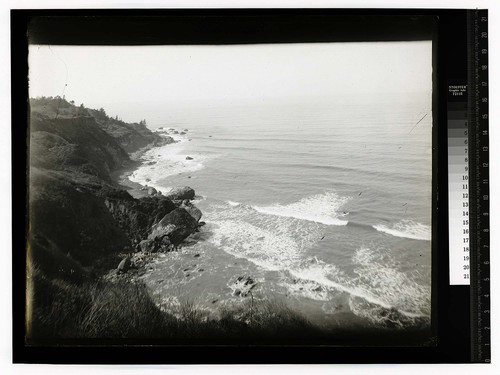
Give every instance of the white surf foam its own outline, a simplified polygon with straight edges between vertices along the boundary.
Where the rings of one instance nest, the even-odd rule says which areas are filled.
[[[287,267],[297,262],[300,256],[300,249],[296,242],[289,236],[282,234],[273,233],[272,231],[260,228],[247,222],[230,220],[217,221],[217,227],[214,231],[213,235],[210,239],[214,244],[233,256],[240,258],[244,258],[265,269],[277,271]]]
[[[325,193],[306,197],[297,202],[286,205],[275,204],[270,206],[252,206],[252,208],[261,213],[278,216],[289,217],[315,222],[327,225],[345,225],[349,222],[338,218],[346,214],[339,209],[351,198],[347,197],[341,197],[333,192],[327,192]]]
[[[185,151],[185,147],[187,143],[187,135],[169,134],[177,142],[159,147],[155,147],[145,152],[142,157],[144,164],[139,167],[133,174],[129,176],[130,180],[139,184],[153,187],[163,192],[168,192],[172,187],[158,182],[166,177],[175,175],[192,173],[200,170],[204,168],[204,163],[207,159],[205,155],[191,154]],[[187,160],[188,155],[193,160]]]
[[[389,259],[387,253],[380,249],[376,251],[364,247],[357,250],[353,258],[355,277],[347,275],[332,264],[328,264],[316,258],[307,265],[290,269],[290,274],[296,279],[289,288],[297,295],[297,284],[301,293],[307,293],[307,297],[322,301],[333,298],[333,295],[325,296],[324,289],[319,289],[320,293],[311,293],[319,288],[304,287],[304,280],[331,290],[348,293],[349,297],[349,305],[352,311],[357,315],[365,318],[376,324],[386,324],[391,318],[394,325],[402,327],[415,319],[422,318],[427,319],[430,315],[430,288],[419,284],[413,274],[409,274],[398,270],[397,264]],[[397,312],[388,313],[392,310]]]
[[[394,308],[406,316],[412,318],[422,317],[426,318],[430,316],[430,296],[431,298],[430,286],[423,285],[418,282],[419,275],[417,269],[411,272],[405,271],[399,271],[400,267],[392,258],[391,254],[385,248],[380,248],[372,249],[368,247],[362,247],[358,249],[353,257],[353,262],[357,265],[354,271],[359,277],[353,281],[358,289],[375,296],[377,300],[383,302],[378,305],[388,308]],[[372,306],[373,312],[372,317],[374,321],[380,318],[380,314],[377,314],[376,308]],[[368,313],[370,308],[365,305],[362,309],[365,316]],[[366,301],[373,302],[367,298]]]
[[[304,269],[290,271],[293,276],[301,279],[315,282],[326,287],[335,289],[339,291],[348,293],[351,296],[360,298],[372,304],[388,309],[394,308],[395,307],[383,299],[373,294],[369,291],[355,286],[350,286],[350,281],[346,278],[340,277],[337,282],[330,279],[336,275],[328,269],[330,268],[323,266],[311,267]],[[410,317],[418,317],[422,314],[402,310],[401,313]]]
[[[401,237],[418,240],[422,240],[431,241],[431,229],[429,226],[410,220],[403,220],[391,226],[383,225],[382,224],[372,226],[378,231],[383,232],[397,237]]]
[[[430,289],[419,285],[414,276],[399,270],[398,266],[384,249],[374,251],[364,247],[357,250],[352,259],[351,271],[347,274],[332,264],[314,257],[305,260],[304,255],[322,236],[324,228],[317,220],[305,220],[296,213],[300,206],[311,208],[305,203],[330,202],[338,202],[335,209],[328,212],[335,214],[346,198],[342,199],[333,193],[329,193],[324,196],[313,196],[287,206],[280,206],[288,214],[292,211],[293,215],[275,215],[238,202],[228,201],[211,205],[211,209],[207,211],[207,221],[213,225],[213,235],[210,240],[214,245],[239,258],[243,258],[264,269],[283,272],[284,276],[279,285],[287,289],[290,295],[326,302],[339,298],[348,298],[351,310],[357,315],[377,324],[385,324],[393,318],[395,326],[405,326],[416,319],[427,318],[430,313]]]

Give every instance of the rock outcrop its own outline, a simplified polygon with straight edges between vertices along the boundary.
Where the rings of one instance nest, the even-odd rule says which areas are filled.
[[[130,257],[127,256],[120,262],[117,268],[118,273],[125,273],[129,270],[131,266],[131,262]]]
[[[240,276],[232,283],[231,287],[233,290],[233,295],[236,296],[245,297],[249,295],[254,287],[258,284],[257,283],[252,277],[248,276]]]
[[[128,197],[117,197],[110,196],[106,197],[105,202],[106,206],[118,225],[131,240],[133,242],[139,242],[148,237],[153,226],[157,223],[166,215],[178,207],[170,200],[164,197],[147,197],[139,199],[134,199],[127,193]]]
[[[177,208],[166,215],[156,224],[152,227],[152,231],[148,238],[148,239],[152,240],[159,238],[167,237],[172,244],[177,245],[198,229],[198,222],[183,208]]]
[[[195,195],[195,191],[192,188],[188,187],[180,187],[178,188],[172,189],[172,190],[164,194],[164,196],[170,199],[175,200],[190,200],[194,199]]]
[[[184,200],[181,205],[180,207],[184,209],[198,222],[199,222],[202,216],[202,212],[194,205],[187,200]]]

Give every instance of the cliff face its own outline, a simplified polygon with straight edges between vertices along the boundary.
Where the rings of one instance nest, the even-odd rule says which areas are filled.
[[[132,163],[127,153],[148,145],[157,145],[170,142],[146,128],[145,124],[130,124],[108,117],[103,110],[92,110],[79,108],[61,99],[32,100],[30,120],[29,175],[29,226],[28,247],[30,264],[48,278],[69,280],[87,278],[93,270],[117,265],[117,254],[127,253],[148,237],[154,225],[179,206],[180,202],[175,203],[168,197],[158,196],[136,199],[116,186],[109,174]]]
[[[103,130],[115,139],[126,152],[133,152],[141,148],[151,145],[157,146],[163,144],[166,140],[157,134],[150,131],[144,124],[132,123],[128,124],[123,122],[112,119],[106,119],[99,122],[99,124]]]
[[[87,122],[92,118],[94,124],[111,137],[122,149],[128,153],[134,152],[141,148],[151,145],[157,146],[174,140],[165,138],[149,130],[144,123],[127,123],[121,120],[117,117],[111,117],[107,115],[104,109],[94,109],[86,108],[82,105],[78,107],[62,98],[39,98],[30,100],[32,114],[38,114],[47,118],[56,119],[66,119],[73,120],[77,118],[85,118]]]
[[[53,119],[34,112],[31,117],[30,162],[31,166],[52,170],[69,170],[78,171],[99,177],[104,180],[109,180],[109,172],[131,164],[128,155],[114,138],[100,128],[94,118],[90,117],[61,118]]]
[[[78,263],[82,266],[91,266],[98,258],[104,258],[121,251],[131,244],[126,234],[116,223],[103,201],[94,191],[84,184],[80,184],[66,175],[36,168],[32,168],[30,172],[30,187],[29,204],[30,232],[33,236],[31,243],[31,254],[39,267],[46,268],[45,256],[57,257],[62,256]],[[69,271],[62,266],[51,270],[64,275]],[[40,243],[39,239],[46,239]]]

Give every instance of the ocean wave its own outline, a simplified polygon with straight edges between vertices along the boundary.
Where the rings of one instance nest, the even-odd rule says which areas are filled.
[[[426,315],[419,311],[408,310],[385,298],[383,294],[379,294],[372,289],[359,285],[355,279],[350,278],[331,265],[321,262],[315,265],[304,268],[290,270],[290,274],[297,279],[313,282],[323,287],[347,293],[351,299],[356,298],[362,300],[378,309],[382,308],[388,310],[395,309],[401,314],[409,318],[425,317]],[[316,299],[322,301],[326,300],[323,289],[319,289],[319,293],[315,296],[314,294],[309,294],[310,298]],[[373,320],[378,320],[375,316]]]
[[[431,229],[429,226],[410,220],[403,220],[390,227],[382,224],[373,226],[376,230],[393,236],[406,238],[418,240],[422,240],[431,241]]]
[[[279,272],[282,276],[278,284],[282,288],[286,289],[290,296],[298,298],[306,298],[321,302],[330,313],[349,311],[372,324],[392,328],[405,327],[429,321],[430,311],[430,288],[417,270],[403,271],[400,263],[396,262],[388,249],[375,247],[362,247],[357,249],[346,269],[313,256],[309,252],[321,238],[324,231],[322,224],[293,217],[264,214],[245,204],[225,201],[213,204],[206,214],[212,234],[208,240],[226,252],[238,258],[244,259],[265,270]]]
[[[327,225],[346,225],[348,221],[339,218],[348,214],[344,212],[340,212],[340,209],[351,197],[341,197],[333,192],[327,192],[325,193],[306,197],[297,202],[286,205],[276,204],[269,206],[252,206],[252,208],[261,213],[271,215],[293,218],[315,222]]]
[[[243,221],[227,220],[222,220],[217,222],[211,238],[212,243],[232,255],[239,258],[244,258],[261,267],[268,270],[276,271],[280,270],[297,262],[300,258],[300,246],[288,235],[274,232]]]
[[[235,257],[244,259],[268,271],[279,271],[286,275],[279,283],[293,296],[299,296],[328,303],[344,295],[353,313],[375,324],[386,324],[390,321],[395,326],[407,326],[420,319],[427,319],[429,315],[430,297],[430,289],[418,283],[415,276],[398,270],[398,265],[390,259],[388,253],[378,249],[374,251],[368,248],[358,249],[352,259],[355,276],[345,273],[333,264],[324,262],[316,257],[304,259],[305,250],[313,245],[318,233],[312,228],[314,233],[303,243],[290,233],[290,227],[278,231],[275,227],[269,225],[265,229],[242,220],[220,220],[214,225],[212,238],[208,239],[216,246]]]
[[[368,294],[374,298],[364,298],[364,296],[354,294],[350,301],[351,308],[356,315],[366,317],[375,324],[386,323],[392,326],[402,327],[412,322],[407,319],[419,320],[428,320],[430,316],[430,303],[431,294],[430,285],[422,284],[418,270],[402,272],[399,264],[395,262],[392,255],[387,249],[378,247],[373,249],[369,247],[362,247],[357,250],[352,259],[356,267],[353,271],[359,276],[350,282],[355,288],[364,294]],[[355,297],[363,297],[362,301]]]
[[[186,153],[185,147],[188,140],[187,135],[169,134],[176,142],[159,147],[155,147],[145,152],[142,156],[144,163],[129,176],[130,180],[139,184],[153,187],[163,192],[167,192],[173,187],[167,186],[161,182],[165,177],[182,174],[192,173],[203,169],[208,156]]]

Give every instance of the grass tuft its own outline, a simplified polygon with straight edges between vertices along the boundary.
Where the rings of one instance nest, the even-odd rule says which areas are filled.
[[[274,338],[278,335],[283,338],[312,334],[317,331],[306,319],[290,309],[283,302],[263,300],[255,301],[249,300],[242,305],[221,307],[218,316],[211,316],[201,309],[192,301],[184,301],[177,306],[164,306],[160,309],[148,292],[144,284],[139,283],[102,281],[77,284],[66,281],[46,278],[35,266],[30,273],[29,282],[31,314],[28,318],[28,338],[33,340],[42,339],[131,339],[176,341],[217,340],[248,341]]]

